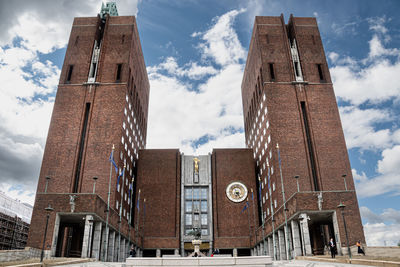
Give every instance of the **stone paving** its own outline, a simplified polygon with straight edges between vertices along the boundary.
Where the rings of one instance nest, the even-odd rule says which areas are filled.
[[[275,261],[273,262],[273,266],[292,267],[351,267],[349,266],[356,267],[366,267],[370,265],[356,265],[339,263],[325,262],[312,261],[298,260],[293,260],[291,261]],[[125,267],[125,263],[102,262],[89,262],[87,263],[64,265],[62,266],[81,267]]]

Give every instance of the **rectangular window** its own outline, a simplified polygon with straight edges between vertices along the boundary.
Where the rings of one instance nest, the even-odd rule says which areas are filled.
[[[201,202],[201,212],[207,212],[207,201],[205,200]]]
[[[73,69],[73,65],[69,65],[67,77],[66,82],[69,83],[70,83],[72,76]]]
[[[186,188],[185,191],[185,198],[187,199],[191,199],[192,197],[192,189],[190,188]]]
[[[270,77],[271,81],[275,81],[275,80],[274,64],[273,63],[269,63]]]
[[[185,225],[192,225],[192,215],[190,214],[186,214],[185,217]]]
[[[193,191],[193,199],[200,199],[200,189],[198,188],[194,188]]]
[[[121,76],[122,64],[118,64],[117,67],[116,81],[119,82],[120,82],[121,78]]]
[[[323,64],[317,64],[318,72],[320,80],[320,81],[324,81],[325,79],[323,74],[322,65]]]
[[[200,210],[200,201],[193,201],[193,210],[199,212]]]
[[[207,188],[202,188],[201,191],[201,199],[205,199],[206,201],[207,197]]]
[[[201,229],[201,234],[204,235],[208,235],[208,229]]]
[[[192,212],[192,202],[186,202],[185,212]]]
[[[201,224],[203,225],[207,225],[207,214],[201,214]]]

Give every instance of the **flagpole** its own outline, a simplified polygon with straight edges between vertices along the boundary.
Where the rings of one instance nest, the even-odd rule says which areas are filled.
[[[253,188],[251,188],[252,197],[253,213],[254,226],[255,236],[255,244],[257,244],[257,237],[256,222],[255,209],[254,196],[253,192]]]
[[[250,218],[250,214],[248,210],[248,218],[249,232],[249,242],[251,248],[251,231]],[[249,200],[247,196],[247,204],[246,202],[247,206],[247,210],[249,208],[248,205],[249,207],[248,200]]]
[[[118,248],[117,257],[117,261],[118,263],[120,259],[119,259],[121,239],[121,231],[120,231],[122,219],[122,213],[123,193],[125,192],[123,192],[125,176],[125,172],[126,164],[124,164],[124,167],[122,173],[123,174],[122,183],[120,187],[121,195],[121,199],[119,215],[118,228]],[[116,186],[119,186],[119,182],[118,180],[118,185]]]
[[[143,208],[143,214],[142,229],[142,238],[144,238],[144,234],[145,218],[146,212],[145,208],[146,208],[145,204],[146,202],[146,198],[144,198],[143,203],[144,201]]]
[[[279,144],[277,142],[276,149],[277,147],[279,165],[281,182],[282,189],[283,205],[284,209],[285,227],[284,226],[285,230],[286,244],[286,252],[287,260],[291,259],[290,258],[290,239],[288,233],[288,229],[287,216],[286,212],[287,210],[286,205],[286,201],[284,188],[282,171],[281,164],[280,152],[279,148]]]
[[[108,248],[109,230],[109,224],[108,226],[109,219],[110,203],[111,185],[112,171],[113,165],[111,160],[110,163],[110,169],[109,182],[108,193],[107,204],[107,208],[106,213],[107,211],[106,220],[106,230],[105,247],[105,251],[104,260],[107,261],[108,259]],[[113,155],[115,148],[115,147],[113,143],[112,148],[111,156],[113,159]]]
[[[139,223],[140,209],[139,207],[140,203],[140,194],[141,190],[139,188],[138,192],[137,207],[138,212],[137,215],[137,221],[135,229],[136,231],[135,230],[136,240],[136,244],[138,247],[138,241],[139,235],[138,231],[139,227]]]
[[[273,259],[276,260],[277,260],[276,255],[276,244],[275,235],[274,218],[274,212],[272,202],[272,196],[270,188],[270,171],[269,164],[267,161],[268,175],[268,193],[270,197],[270,201],[271,217],[272,230],[273,248]]]
[[[259,199],[261,210],[262,226],[262,231],[263,247],[263,255],[266,255],[266,245],[265,240],[264,225],[265,221],[264,220],[264,213],[262,205],[261,187],[261,179],[262,178],[258,177],[259,183],[259,190],[260,194],[259,195]]]
[[[129,218],[128,227],[129,225],[128,230],[128,239],[129,249],[131,246],[131,241],[130,236],[131,228],[132,208],[132,198],[133,192],[132,194],[133,188],[134,177],[133,179],[132,177],[131,181],[130,192],[129,190],[130,194],[130,197],[129,195],[130,201]]]

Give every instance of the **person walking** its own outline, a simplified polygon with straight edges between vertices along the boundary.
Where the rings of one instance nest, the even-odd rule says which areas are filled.
[[[361,246],[361,242],[359,239],[356,243],[356,245],[358,249],[358,254],[363,254],[365,257],[365,252],[363,250]]]
[[[336,252],[336,245],[333,239],[334,238],[330,238],[329,245],[332,259],[333,258],[335,258]]]
[[[133,245],[132,244],[130,251],[129,255],[130,253],[130,257],[136,257],[136,251]]]

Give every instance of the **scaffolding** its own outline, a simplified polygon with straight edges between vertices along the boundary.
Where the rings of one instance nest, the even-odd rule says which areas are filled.
[[[13,199],[7,196],[2,192],[0,190],[0,250],[24,249],[26,245],[30,223],[32,211],[32,207],[28,204]]]

